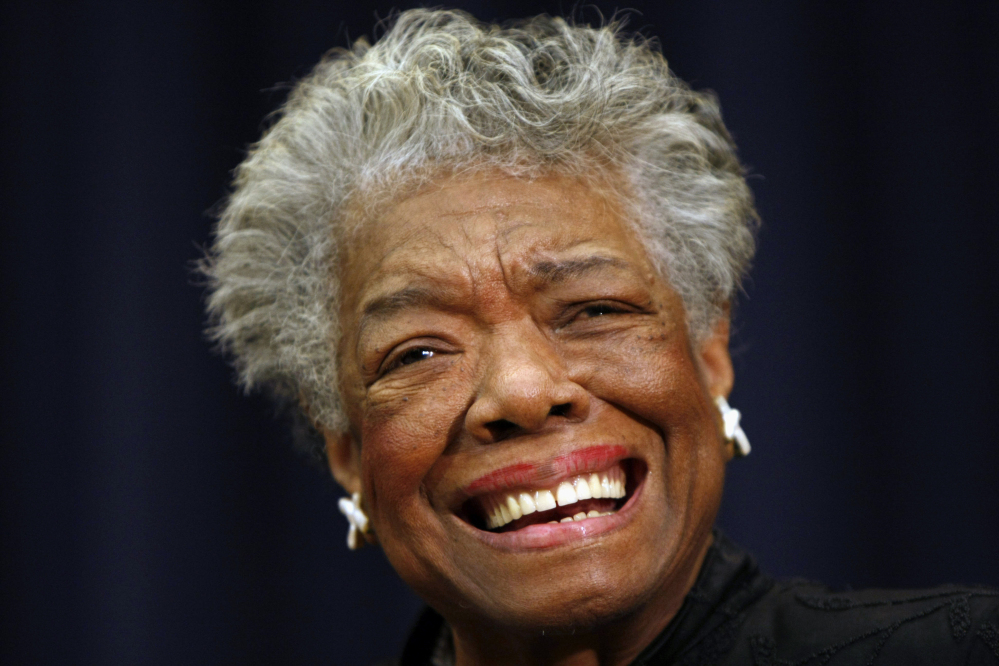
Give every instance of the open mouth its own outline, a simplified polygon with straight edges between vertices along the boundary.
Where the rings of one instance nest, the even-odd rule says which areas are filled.
[[[606,469],[567,477],[549,486],[503,490],[470,498],[462,506],[458,516],[480,530],[496,533],[517,531],[533,525],[553,523],[578,522],[614,514],[627,504],[644,475],[644,463],[635,459],[618,460]]]

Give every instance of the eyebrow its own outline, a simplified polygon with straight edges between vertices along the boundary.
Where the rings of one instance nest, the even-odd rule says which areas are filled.
[[[629,263],[617,258],[599,255],[580,259],[557,261],[543,261],[531,266],[528,270],[536,281],[549,284],[556,284],[610,267],[619,268],[629,268]]]
[[[446,296],[446,290],[438,286],[428,285],[430,286],[410,286],[376,298],[367,303],[363,308],[361,316],[359,329],[362,330],[373,322],[384,320],[403,310],[427,306],[434,306],[441,307],[449,300]]]
[[[425,307],[434,307],[442,309],[454,301],[446,287],[431,284],[409,286],[373,299],[364,306],[361,313],[359,329],[363,330],[373,323],[387,319],[404,310]],[[543,288],[544,284],[553,285],[610,267],[617,268],[628,268],[629,264],[621,259],[605,256],[594,256],[586,258],[555,261],[541,261],[527,268],[536,289]]]

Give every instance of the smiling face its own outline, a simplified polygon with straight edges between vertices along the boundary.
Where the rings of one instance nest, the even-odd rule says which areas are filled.
[[[692,350],[681,299],[659,275],[613,197],[581,181],[554,176],[530,181],[492,174],[445,180],[400,201],[367,227],[343,264],[342,341],[338,353],[351,434],[327,439],[333,474],[350,491],[360,490],[377,539],[400,576],[451,622],[459,641],[463,632],[558,633],[625,623],[656,632],[666,624],[689,589],[708,545],[722,490],[724,464],[730,454],[722,443],[712,396],[727,394],[732,382],[725,321],[708,340]]]

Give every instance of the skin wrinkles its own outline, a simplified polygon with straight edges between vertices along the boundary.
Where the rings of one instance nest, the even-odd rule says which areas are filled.
[[[417,309],[430,307],[445,310],[456,305],[448,302],[447,292],[433,282],[426,285],[405,287],[370,300],[363,305],[360,326],[360,339],[368,326],[390,318],[407,309]],[[573,277],[580,277],[589,272],[608,266],[626,268],[628,264],[616,258],[595,256],[577,260],[553,261],[541,261],[526,268],[537,281],[536,291],[543,290],[546,284],[557,284]],[[504,282],[508,279],[504,271]]]
[[[351,435],[326,437],[335,478],[349,491],[360,490],[378,540],[398,574],[453,626],[459,665],[497,663],[625,664],[669,622],[696,577],[719,505],[728,450],[721,441],[712,396],[728,394],[732,380],[725,321],[696,350],[688,338],[682,300],[655,271],[634,231],[617,212],[622,208],[580,181],[556,177],[523,181],[491,173],[444,181],[397,203],[365,228],[361,241],[343,267],[341,378]],[[597,444],[622,446],[645,470],[639,493],[613,530],[551,547],[509,551],[495,547],[459,515],[469,484],[495,470],[526,462],[541,468],[558,457]],[[414,348],[406,363],[395,362]]]
[[[362,344],[369,329],[411,311],[415,312],[430,310],[445,312],[465,311],[467,304],[482,300],[476,285],[476,270],[470,266],[466,273],[470,289],[464,290],[459,287],[443,286],[438,282],[431,282],[429,277],[421,272],[421,277],[428,282],[424,284],[409,285],[368,300],[360,307],[362,311],[358,341]],[[590,274],[595,276],[614,270],[628,271],[632,268],[624,261],[614,256],[591,256],[581,259],[568,259],[559,261],[541,260],[529,265],[517,272],[526,272],[536,293],[544,291],[546,287],[562,283],[572,278],[580,278]],[[506,283],[511,278],[503,268],[502,282]],[[366,371],[371,374],[372,368],[366,364]],[[362,353],[359,347],[356,353]]]

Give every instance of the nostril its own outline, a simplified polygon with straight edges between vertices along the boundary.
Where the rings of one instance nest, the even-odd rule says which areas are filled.
[[[571,403],[565,403],[563,404],[555,405],[551,407],[549,412],[549,416],[564,416],[568,415],[572,407]]]
[[[509,437],[515,433],[519,427],[514,423],[504,419],[500,419],[485,424],[485,428],[489,431],[493,441],[500,441]]]
[[[488,441],[497,442],[526,433],[538,431],[544,427],[547,417],[567,417],[574,416],[573,412],[576,407],[575,403],[570,402],[551,406],[545,416],[537,422],[526,421],[518,424],[517,420],[503,419],[497,419],[487,422],[482,426],[489,434]],[[540,413],[535,415],[540,416]]]

